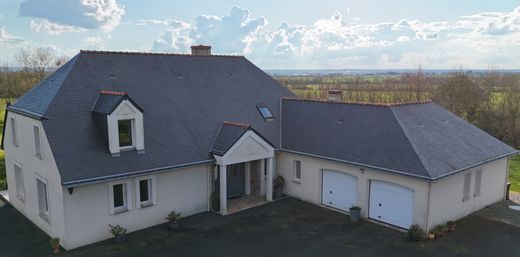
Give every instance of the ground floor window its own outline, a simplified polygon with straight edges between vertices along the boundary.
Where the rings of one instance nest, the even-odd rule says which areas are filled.
[[[154,177],[144,177],[146,178],[142,178],[136,179],[136,184],[137,206],[138,208],[153,205],[155,202],[155,181]]]
[[[39,215],[40,217],[49,223],[50,222],[49,217],[49,211],[47,189],[47,182],[42,179],[38,178],[36,179],[37,189],[38,199]]]
[[[111,214],[114,214],[126,211],[129,209],[128,202],[128,183],[126,182],[116,182],[110,184],[110,194]]]

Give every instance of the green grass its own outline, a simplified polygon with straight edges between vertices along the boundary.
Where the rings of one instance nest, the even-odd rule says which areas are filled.
[[[516,155],[510,159],[509,168],[509,173],[510,171],[509,177],[509,181],[511,184],[511,191],[520,192],[520,155]]]

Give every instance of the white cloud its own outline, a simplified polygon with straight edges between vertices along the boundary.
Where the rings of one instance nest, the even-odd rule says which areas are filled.
[[[167,19],[162,20],[156,19],[140,19],[135,25],[141,26],[152,25],[167,25],[169,24],[169,20]]]
[[[124,13],[124,6],[118,4],[116,0],[31,0],[27,0],[20,5],[19,13],[23,16],[45,19],[53,23],[88,29],[101,29],[106,31],[110,31],[119,24]]]
[[[85,47],[89,48],[98,49],[100,50],[105,49],[105,45],[104,41],[101,37],[97,36],[90,36],[83,39],[82,40],[84,44]]]
[[[84,28],[78,27],[53,23],[47,20],[43,19],[38,19],[40,20],[32,20],[31,19],[30,26],[33,31],[45,33],[52,35],[59,35],[66,32],[81,32],[86,30]]]
[[[331,17],[319,19],[309,26],[296,25],[284,23],[275,29],[266,29],[267,20],[262,17],[252,18],[248,10],[236,7],[226,16],[201,15],[190,21],[172,21],[168,29],[155,41],[152,51],[167,51],[186,52],[191,44],[207,44],[212,46],[214,52],[244,54],[263,68],[412,68],[421,65],[426,68],[456,68],[462,65],[480,68],[498,64],[503,67],[518,67],[520,62],[520,6],[511,12],[484,13],[461,17],[455,21],[422,22],[417,20],[400,19],[395,22],[377,23],[362,23],[356,18],[346,18],[339,12],[334,13]]]
[[[2,46],[6,46],[13,45],[26,42],[22,37],[15,36],[7,32],[6,28],[4,27],[0,27],[0,43],[2,43]]]

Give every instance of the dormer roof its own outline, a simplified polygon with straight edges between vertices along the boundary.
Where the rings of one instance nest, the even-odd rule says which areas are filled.
[[[94,112],[108,115],[112,113],[119,105],[123,100],[127,100],[131,102],[139,111],[143,112],[143,109],[138,105],[130,98],[126,92],[102,90],[99,94],[97,101],[92,110]]]

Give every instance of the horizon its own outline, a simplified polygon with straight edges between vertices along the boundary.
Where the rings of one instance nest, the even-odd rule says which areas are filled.
[[[363,2],[332,0],[325,5],[319,1],[308,1],[304,4],[291,0],[279,3],[272,1],[257,2],[253,1],[228,0],[215,3],[207,0],[178,3],[162,0],[152,4],[125,0],[88,1],[32,0],[15,0],[0,2],[0,63],[15,62],[15,56],[19,49],[45,47],[57,55],[72,57],[81,49],[100,50],[181,53],[188,53],[191,45],[210,44],[214,53],[243,55],[264,70],[329,70],[360,69],[367,70],[386,69],[399,70],[403,69],[448,70],[517,70],[520,66],[520,4],[512,0],[495,2],[463,0],[455,1],[441,0],[434,3],[420,3],[408,0],[392,1],[368,0]]]

